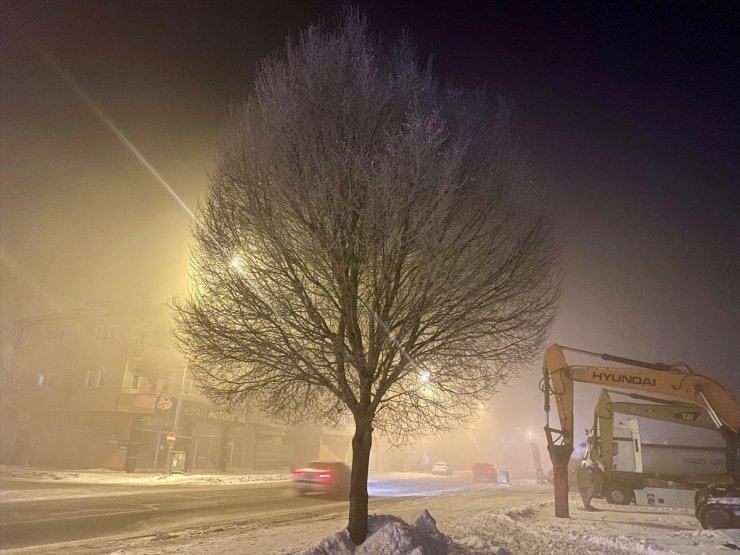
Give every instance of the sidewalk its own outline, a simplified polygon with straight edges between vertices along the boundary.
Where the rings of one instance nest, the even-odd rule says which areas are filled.
[[[0,465],[0,489],[7,491],[9,483],[16,482],[55,483],[101,485],[148,485],[191,484],[220,484],[227,485],[291,480],[291,475],[281,470],[254,471],[246,474],[236,474],[220,472],[216,473],[190,473],[165,475],[160,472],[138,473],[130,473],[101,469],[70,470],[38,468]]]

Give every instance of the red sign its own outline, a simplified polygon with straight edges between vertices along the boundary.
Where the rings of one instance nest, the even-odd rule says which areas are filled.
[[[174,446],[176,439],[176,434],[173,430],[172,432],[168,432],[166,439],[169,446]]]

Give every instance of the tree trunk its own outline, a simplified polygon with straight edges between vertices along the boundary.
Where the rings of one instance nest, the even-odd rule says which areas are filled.
[[[349,528],[350,537],[354,544],[359,545],[366,539],[368,527],[368,500],[367,485],[370,453],[372,444],[372,428],[370,424],[356,423],[356,430],[352,440],[353,457],[352,465],[349,516]]]

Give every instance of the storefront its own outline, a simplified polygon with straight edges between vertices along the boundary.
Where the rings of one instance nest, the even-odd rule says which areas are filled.
[[[216,409],[202,401],[185,399],[176,426],[175,421],[176,410],[172,409],[165,412],[139,417],[133,426],[129,443],[129,462],[126,468],[130,471],[144,471],[165,470],[168,448],[166,437],[168,432],[176,431],[176,440],[173,450],[186,453],[185,471],[191,472],[240,471],[258,469],[278,469],[290,465],[292,450],[290,446],[285,444],[286,427],[278,424],[266,423],[256,417]]]

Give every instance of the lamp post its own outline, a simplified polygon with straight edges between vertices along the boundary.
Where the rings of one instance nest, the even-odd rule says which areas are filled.
[[[187,374],[187,365],[183,369],[177,405],[175,413],[172,432],[176,438],[178,429],[182,406],[184,399],[184,386]],[[172,471],[171,467],[172,465],[172,455],[174,444],[168,446],[166,468],[165,475],[170,475]]]

